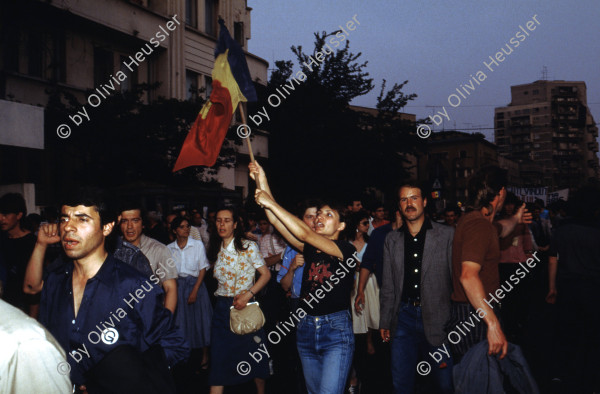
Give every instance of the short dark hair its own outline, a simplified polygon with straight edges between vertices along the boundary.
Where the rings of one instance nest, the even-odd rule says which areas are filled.
[[[414,181],[410,181],[402,184],[396,188],[396,197],[399,201],[400,190],[403,188],[415,188],[420,190],[421,192],[421,196],[424,200],[428,198],[429,193],[429,189],[426,183],[422,182]]]
[[[340,223],[346,223],[348,219],[346,209],[341,203],[332,201],[331,202],[325,201],[321,201],[321,203],[317,206],[317,210],[321,210],[323,207],[327,206],[338,213]],[[360,201],[358,200],[353,200],[356,201]]]
[[[441,212],[444,214],[446,214],[450,212],[454,212],[457,216],[459,211],[458,207],[454,206],[448,206]]]
[[[369,220],[370,216],[369,212],[363,209],[362,209],[357,212],[349,213],[348,216],[348,220],[345,227],[344,231],[345,239],[351,241],[356,238],[357,230],[359,223],[365,219]],[[364,237],[365,242],[368,242],[369,237],[366,233]]]
[[[387,209],[386,205],[382,202],[377,200],[371,204],[370,205],[371,211],[374,212],[379,208]]]
[[[491,203],[501,190],[506,187],[508,183],[507,176],[507,170],[494,166],[486,166],[479,170],[469,178],[468,185],[468,195],[469,199],[467,203],[467,210],[478,210],[485,207],[489,207]]]
[[[129,198],[131,199],[126,199],[122,201],[119,203],[118,212],[119,216],[123,212],[125,211],[138,210],[140,211],[140,215],[144,220],[146,217],[146,213],[141,204],[139,199]]]
[[[352,206],[355,201],[358,201],[362,203],[363,199],[359,194],[354,194],[356,195],[351,195],[349,199],[348,198],[346,206]]]
[[[302,219],[307,209],[313,207],[318,208],[322,203],[320,200],[316,199],[305,199],[298,204],[296,212],[296,216]]]
[[[507,194],[506,198],[504,202],[504,206],[509,205],[514,205],[517,210],[522,204],[522,202],[519,197],[512,192],[507,192]]]
[[[349,215],[351,214],[343,204],[336,201],[322,201],[317,207],[317,211],[321,210],[323,207],[327,206],[334,211],[338,213],[340,223],[344,223],[348,224]],[[345,236],[346,234],[344,230],[339,233],[339,240],[345,240]],[[354,200],[357,201],[359,200]]]
[[[542,209],[546,208],[545,207],[545,204],[543,200],[538,198],[536,198],[534,202],[534,204],[538,206]]]
[[[182,216],[176,216],[178,217],[174,218],[172,222],[170,227],[172,232],[175,233],[177,228],[185,221],[187,221],[190,226],[191,224],[190,220],[186,217]]]
[[[19,193],[7,193],[0,198],[0,213],[5,214],[13,213],[15,214],[22,213],[25,218],[27,214],[26,204],[23,196]]]
[[[83,187],[73,194],[66,196],[62,199],[64,206],[75,207],[81,205],[88,207],[93,207],[99,214],[103,226],[116,220],[116,216],[113,203],[108,198],[103,190],[95,187]]]

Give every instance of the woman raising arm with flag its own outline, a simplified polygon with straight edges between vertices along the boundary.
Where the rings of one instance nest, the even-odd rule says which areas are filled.
[[[322,204],[318,209],[314,232],[307,224],[284,209],[271,196],[264,170],[254,161],[249,166],[251,177],[256,180],[259,187],[256,191],[256,202],[266,210],[269,220],[286,239],[290,243],[304,254],[305,264],[302,281],[300,307],[306,314],[298,313],[301,318],[297,327],[297,345],[301,360],[309,393],[343,393],[354,352],[354,340],[350,310],[350,295],[353,285],[353,273],[357,263],[353,255],[357,251],[353,245],[338,238],[346,225],[342,208],[332,204]]]

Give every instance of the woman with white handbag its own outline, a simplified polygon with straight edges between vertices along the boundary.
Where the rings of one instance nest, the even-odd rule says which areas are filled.
[[[231,206],[216,211],[216,233],[211,234],[208,252],[209,261],[215,261],[214,276],[219,283],[215,294],[217,298],[211,328],[211,364],[209,380],[211,394],[222,394],[225,386],[240,384],[254,378],[258,394],[264,394],[265,380],[269,375],[269,357],[264,352],[258,361],[249,359],[249,354],[264,348],[266,353],[266,337],[263,329],[264,317],[257,304],[248,302],[269,282],[270,274],[259,252],[257,244],[244,238],[244,229],[240,218]],[[260,274],[259,279],[254,283],[256,270]]]

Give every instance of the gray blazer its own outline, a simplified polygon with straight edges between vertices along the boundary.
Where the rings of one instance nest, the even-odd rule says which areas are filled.
[[[444,328],[450,317],[452,285],[452,246],[454,231],[452,227],[432,222],[432,229],[427,230],[425,240],[420,283],[421,287],[421,302],[423,321],[426,339],[432,346],[439,346],[444,342],[446,335]],[[386,237],[384,244],[384,254],[382,272],[383,281],[380,293],[380,329],[389,329],[392,337],[395,332],[401,301],[404,277],[404,231],[392,231]]]

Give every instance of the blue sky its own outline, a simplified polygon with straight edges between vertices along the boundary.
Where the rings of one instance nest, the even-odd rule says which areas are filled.
[[[493,140],[493,121],[494,107],[507,105],[510,101],[510,86],[542,79],[542,67],[547,66],[548,80],[574,80],[587,82],[588,103],[596,122],[600,122],[600,28],[600,3],[592,0],[502,1],[410,1],[388,0],[348,1],[314,0],[296,1],[248,0],[248,6],[253,8],[249,51],[269,61],[272,68],[273,60],[296,60],[289,47],[300,44],[309,51],[313,48],[314,31],[335,31],[355,15],[360,24],[349,36],[351,52],[362,52],[362,59],[369,61],[367,69],[377,86],[371,93],[356,99],[353,104],[374,108],[382,79],[386,79],[388,84],[409,80],[403,92],[418,94],[418,98],[405,107],[405,112],[417,114],[417,118],[425,117],[445,106],[450,119],[433,130],[454,129],[483,132],[489,140]],[[539,24],[510,55],[491,72],[483,64],[511,39],[535,14]],[[488,77],[454,109],[448,103],[448,96],[470,80],[481,69]]]

